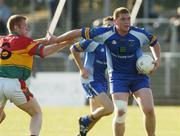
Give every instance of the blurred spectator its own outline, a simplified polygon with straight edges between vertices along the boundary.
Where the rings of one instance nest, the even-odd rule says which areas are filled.
[[[6,25],[7,21],[11,14],[11,12],[10,8],[6,5],[4,0],[0,0],[0,35],[4,35],[7,34],[7,30]]]
[[[48,5],[49,3],[50,15],[50,19],[52,19],[56,11],[57,5],[58,7],[59,0],[47,0],[49,1]],[[60,23],[59,20],[56,27],[59,27],[60,25]]]
[[[177,11],[177,14],[176,15],[170,18],[170,25],[167,30],[165,34],[165,38],[163,39],[167,42],[170,42],[171,37],[172,33],[171,27],[173,24],[176,28],[177,32],[177,41],[180,42],[180,5],[177,9],[176,13]]]
[[[94,27],[103,26],[101,25],[106,26],[112,26],[113,24],[113,16],[108,16],[106,17],[97,19],[94,21],[93,22],[93,27]]]
[[[103,25],[103,19],[101,18],[97,18],[99,19],[94,20],[92,25],[93,27],[97,27]]]
[[[51,19],[53,17],[57,7],[58,3],[59,0],[49,0],[49,4]]]
[[[108,16],[104,18],[103,19],[103,26],[110,26],[114,25],[113,21],[113,19],[114,21],[113,16]]]
[[[170,22],[177,27],[178,27],[178,32],[179,30],[178,34],[180,31],[180,5],[177,9],[177,14],[173,17],[170,19]]]

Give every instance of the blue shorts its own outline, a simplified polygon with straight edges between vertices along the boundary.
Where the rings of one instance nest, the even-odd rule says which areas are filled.
[[[113,93],[123,92],[128,93],[135,93],[133,92],[137,91],[142,88],[150,88],[149,79],[149,77],[145,75],[140,75],[142,76],[136,76],[125,78],[113,79],[115,80],[111,79],[110,82],[110,92]]]
[[[108,89],[108,85],[107,82],[102,82],[92,81],[92,82],[85,84],[86,83],[81,84],[83,85],[83,88],[86,93],[87,98],[91,98],[98,95],[103,92],[107,93]]]

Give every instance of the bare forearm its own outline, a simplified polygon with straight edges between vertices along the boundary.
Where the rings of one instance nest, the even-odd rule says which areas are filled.
[[[65,42],[57,44],[50,45],[46,46],[45,47],[43,51],[44,57],[46,57],[61,50],[62,49],[69,46],[72,42],[68,41],[65,41]]]
[[[83,30],[79,29],[75,29],[75,30],[70,31],[63,34],[59,36],[58,36],[56,41],[57,43],[65,41],[74,40],[76,38],[81,37],[81,31]]]
[[[80,55],[80,53],[75,51],[75,50],[71,48],[70,50],[72,54],[77,66],[79,69],[80,70],[82,70],[84,68]]]
[[[34,41],[41,43],[45,45],[46,45],[48,41],[47,40],[46,38],[41,38],[39,39],[35,39]]]

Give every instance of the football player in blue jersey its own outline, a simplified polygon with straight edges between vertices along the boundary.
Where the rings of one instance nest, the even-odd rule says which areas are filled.
[[[83,40],[79,42],[72,45],[71,49],[70,49],[72,53],[80,72],[81,76],[81,81],[83,88],[86,93],[89,100],[90,106],[90,115],[88,115],[80,117],[79,121],[80,127],[80,136],[86,136],[87,131],[94,126],[94,125],[101,117],[109,115],[113,112],[113,104],[111,100],[107,94],[108,86],[107,80],[105,77],[107,66],[105,50],[105,46],[95,42],[91,40]],[[80,53],[81,52],[85,52],[84,65],[81,60]]]
[[[139,106],[143,112],[144,118],[144,123],[146,130],[146,136],[155,136],[155,132],[156,122],[155,118],[154,105],[152,91],[150,87],[149,79],[148,75],[141,74],[137,72],[136,66],[136,62],[139,57],[143,54],[142,50],[142,46],[149,46],[151,51],[154,58],[154,62],[155,66],[151,73],[153,73],[160,65],[160,46],[156,37],[148,32],[141,28],[131,26],[131,19],[130,14],[128,9],[124,7],[120,7],[115,10],[113,14],[114,26],[110,27],[85,28],[73,30],[66,33],[58,37],[54,37],[52,41],[60,42],[76,38],[81,36],[86,39],[91,39],[106,46],[106,53],[108,70],[109,76],[110,88],[115,110],[114,111],[115,113],[113,121],[113,136],[124,136],[125,128],[125,119],[127,110],[127,106],[128,98],[132,93],[135,98]]]
[[[83,116],[79,118],[80,131],[78,135],[79,136],[86,136],[86,134],[96,123],[101,117],[109,115],[113,112],[113,105],[112,101],[107,94],[108,88],[108,83],[106,77],[107,64],[106,57],[105,46],[91,40],[80,40],[82,41],[76,43],[72,45],[70,49],[74,59],[79,69],[81,77],[81,82],[90,104],[90,115]],[[104,25],[108,26],[112,24],[113,22],[112,17],[108,17],[104,19],[103,24]],[[82,52],[84,52],[84,62],[82,62],[80,54]]]

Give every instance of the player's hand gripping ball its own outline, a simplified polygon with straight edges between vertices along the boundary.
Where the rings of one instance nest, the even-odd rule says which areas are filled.
[[[154,59],[149,55],[143,55],[137,59],[136,66],[137,69],[140,74],[150,74],[150,73],[153,69],[155,65],[154,63]]]

